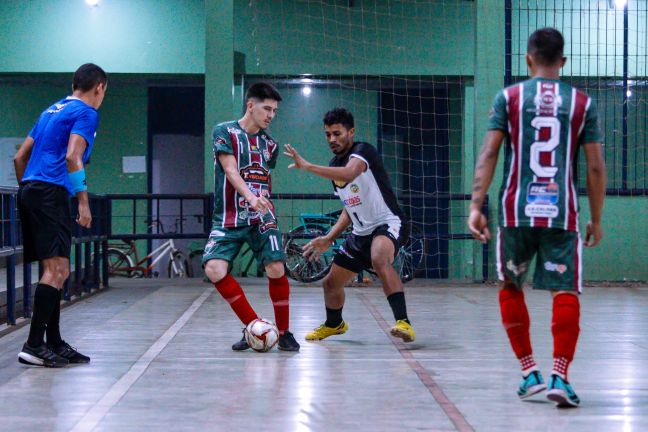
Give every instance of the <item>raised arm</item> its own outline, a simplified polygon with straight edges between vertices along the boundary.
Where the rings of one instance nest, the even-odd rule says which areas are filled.
[[[18,184],[22,181],[26,167],[28,163],[33,149],[34,141],[32,137],[28,136],[22,143],[14,157],[14,164],[16,177]]]
[[[235,189],[250,205],[255,211],[265,214],[271,207],[270,201],[264,197],[258,197],[250,190],[238,171],[237,163],[235,158],[233,155],[225,153],[218,153],[218,159],[225,173],[226,177],[229,182]]]
[[[602,213],[607,182],[607,178],[605,164],[602,154],[602,148],[600,143],[588,143],[583,146],[585,154],[587,166],[587,191],[590,208],[590,215],[591,219],[586,228],[585,246],[590,247],[594,247],[599,243],[603,236],[603,231],[601,225]]]
[[[500,148],[505,136],[504,132],[500,130],[490,130],[486,135],[483,146],[476,165],[473,183],[472,197],[470,207],[470,215],[468,221],[469,228],[474,238],[484,243],[490,238],[490,233],[487,227],[487,218],[481,211],[487,191],[490,186],[496,166]]]
[[[312,164],[303,158],[290,144],[286,144],[284,154],[292,158],[294,162],[288,168],[297,168],[307,171],[324,178],[335,181],[340,181],[348,183],[352,181],[368,168],[366,163],[359,158],[351,157],[348,162],[344,167],[331,167]]]

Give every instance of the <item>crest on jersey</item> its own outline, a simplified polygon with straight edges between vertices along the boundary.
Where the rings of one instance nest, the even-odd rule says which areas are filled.
[[[352,193],[358,193],[360,188],[359,187],[357,184],[351,184],[350,189]]]
[[[263,156],[265,161],[268,162],[271,158],[271,156],[268,150],[266,149],[264,149],[263,152]]]

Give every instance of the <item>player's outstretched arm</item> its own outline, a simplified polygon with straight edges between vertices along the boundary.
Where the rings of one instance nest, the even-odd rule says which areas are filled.
[[[481,211],[488,189],[491,183],[497,162],[500,146],[505,137],[504,131],[498,130],[490,130],[486,135],[483,146],[476,165],[473,183],[472,197],[470,207],[470,214],[468,220],[468,226],[474,238],[485,244],[491,236],[487,224],[487,218]]]
[[[313,261],[317,260],[322,253],[326,251],[341,234],[351,223],[351,219],[344,208],[337,221],[327,234],[316,238],[312,240],[304,246],[304,256],[310,260]]]
[[[16,178],[18,183],[22,182],[23,175],[30,158],[34,143],[33,137],[27,136],[14,157],[14,163]]]
[[[265,214],[271,207],[270,201],[264,197],[258,197],[250,190],[245,182],[240,175],[235,157],[233,155],[224,153],[219,153],[218,158],[221,165],[229,182],[235,189],[250,205],[255,211]]]
[[[285,144],[285,155],[292,158],[294,162],[288,167],[302,169],[324,178],[335,181],[350,182],[366,170],[366,163],[358,158],[351,158],[345,167],[332,167],[316,165],[307,161],[289,144]]]
[[[585,246],[590,247],[594,247],[599,243],[603,236],[603,231],[601,226],[602,210],[603,210],[607,179],[605,164],[602,154],[602,148],[600,143],[586,143],[584,149],[587,166],[587,191],[590,208],[591,219],[586,228]]]

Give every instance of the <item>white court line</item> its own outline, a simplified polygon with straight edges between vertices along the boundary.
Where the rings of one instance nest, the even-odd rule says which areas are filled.
[[[116,405],[146,370],[150,364],[160,353],[183,327],[214,290],[208,287],[192,304],[183,314],[133,365],[84,416],[75,426],[71,431],[74,432],[88,432],[93,430],[114,405]]]

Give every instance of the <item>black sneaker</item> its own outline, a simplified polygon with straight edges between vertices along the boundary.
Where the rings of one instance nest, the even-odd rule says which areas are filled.
[[[72,364],[88,363],[90,362],[90,358],[78,352],[75,348],[71,346],[65,341],[61,341],[61,343],[56,347],[49,346],[51,350],[58,355],[66,359]]]
[[[232,345],[232,350],[237,351],[242,351],[246,350],[250,348],[245,338],[245,334],[244,334],[241,340],[237,342]],[[245,333],[245,330],[243,330],[243,333]]]
[[[279,336],[278,347],[279,350],[288,351],[299,351],[300,347],[299,343],[295,339],[292,333],[286,330],[283,335]]]
[[[68,360],[55,353],[44,343],[37,347],[30,347],[26,342],[18,356],[19,363],[30,365],[57,368],[64,367],[70,364]]]

